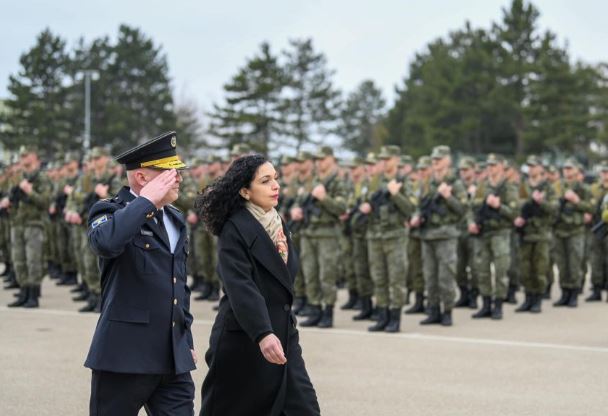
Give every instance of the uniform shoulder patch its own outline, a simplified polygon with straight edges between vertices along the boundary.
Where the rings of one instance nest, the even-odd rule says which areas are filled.
[[[101,216],[92,221],[91,226],[93,229],[104,223],[106,223],[109,219],[107,214],[105,214]]]

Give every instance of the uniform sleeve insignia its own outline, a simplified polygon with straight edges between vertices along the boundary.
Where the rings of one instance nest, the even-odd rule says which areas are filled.
[[[99,217],[92,222],[91,225],[91,226],[93,229],[104,223],[106,223],[108,220],[108,216],[106,215],[102,215],[104,216]]]

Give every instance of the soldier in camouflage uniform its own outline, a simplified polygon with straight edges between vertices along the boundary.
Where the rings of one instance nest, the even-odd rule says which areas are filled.
[[[479,295],[479,287],[477,271],[473,264],[475,243],[479,236],[469,234],[467,227],[468,227],[467,218],[464,218],[461,224],[461,233],[458,242],[458,264],[457,269],[456,282],[460,292],[460,298],[455,302],[455,307],[465,307],[473,309],[477,309],[477,299]],[[470,203],[477,190],[476,171],[476,165],[475,160],[469,157],[463,157],[459,162],[459,176],[467,192],[468,203]]]
[[[511,256],[511,231],[514,220],[518,212],[518,204],[516,190],[506,179],[504,172],[504,160],[500,155],[490,154],[487,159],[488,171],[488,179],[478,185],[471,202],[471,209],[468,216],[468,230],[470,234],[478,236],[474,244],[473,266],[478,276],[480,290],[483,301],[482,308],[471,317],[476,318],[491,318],[499,321],[503,316],[502,303],[507,294],[508,282],[507,272],[509,267]],[[491,263],[494,267],[494,285],[492,281]]]
[[[5,266],[3,273],[4,281],[6,284],[5,289],[14,288],[18,287],[14,274],[10,251],[10,240],[9,195],[11,187],[12,176],[15,166],[10,165],[0,171],[0,253],[1,259]]]
[[[549,253],[549,269],[547,275],[547,287],[543,299],[550,299],[552,287],[555,280],[555,276],[554,269],[557,268],[555,257],[556,255],[555,251],[556,241],[554,233],[552,231],[549,245],[550,249]],[[560,171],[554,166],[548,166],[546,169],[546,181],[552,186],[554,194],[557,195],[560,193],[561,185],[561,180]]]
[[[346,210],[346,193],[343,185],[338,178],[338,167],[331,147],[323,146],[315,156],[317,171],[317,175],[313,182],[313,190],[302,200],[297,200],[296,208],[292,209],[292,217],[297,220],[302,219],[309,224],[304,229],[305,237],[302,241],[302,266],[306,283],[307,298],[311,306],[311,312],[307,320],[303,322],[301,326],[317,326],[321,328],[328,328],[333,326],[333,311],[336,298],[336,279],[338,271],[338,258],[336,250],[339,242],[338,235],[340,231],[339,218]]]
[[[368,223],[367,234],[370,269],[378,311],[378,318],[375,324],[367,329],[372,332],[382,331],[389,332],[400,332],[401,310],[405,302],[405,285],[406,281],[408,232],[406,227],[410,217],[416,208],[418,201],[412,193],[408,183],[399,182],[398,171],[401,152],[399,146],[383,146],[378,156],[382,170],[378,183],[369,188],[365,200],[359,209],[363,214],[368,215]]]
[[[95,147],[90,151],[91,168],[89,180],[92,188],[87,192],[81,193],[82,201],[80,214],[84,225],[80,230],[83,232],[81,250],[83,257],[84,269],[83,280],[87,285],[89,292],[89,296],[87,300],[87,304],[78,311],[83,312],[99,312],[101,305],[101,286],[100,275],[97,257],[90,248],[86,236],[89,211],[97,201],[111,197],[115,193],[120,189],[111,189],[114,179],[112,172],[108,169],[109,161],[109,153],[104,149],[100,147]]]
[[[41,163],[35,148],[22,148],[20,152],[23,174],[19,184],[11,189],[9,197],[11,213],[14,217],[11,226],[11,248],[17,282],[20,287],[20,292],[15,302],[8,305],[10,307],[22,306],[28,308],[35,308],[39,306],[40,287],[44,274],[44,261],[43,257],[45,222],[48,221],[48,209],[50,201],[51,184],[46,176],[40,169]]]
[[[602,226],[602,213],[608,191],[608,163],[603,161],[600,167],[599,180],[591,186],[591,193],[594,199],[597,201],[592,221],[593,225],[592,241],[590,249],[592,293],[585,300],[588,302],[602,301],[602,291],[608,289],[608,240],[605,232],[606,228]]]
[[[407,285],[408,289],[415,293],[415,300],[414,305],[405,311],[405,314],[420,314],[425,312],[424,299],[425,282],[424,280],[422,258],[422,244],[420,236],[420,228],[411,228],[409,233],[408,252],[408,275]],[[418,159],[415,174],[411,174],[412,191],[417,200],[420,200],[424,191],[428,188],[428,183],[431,176],[431,158],[427,156],[423,156]]]
[[[519,289],[521,282],[521,273],[520,266],[521,262],[520,253],[520,239],[516,229],[512,226],[511,235],[510,264],[507,273],[509,280],[509,284],[505,303],[515,304],[517,303],[516,294]],[[513,161],[505,160],[505,175],[509,183],[515,190],[517,196],[519,199],[520,189],[522,186],[522,182],[520,173]]]
[[[19,160],[17,154],[17,159],[9,167],[5,184],[5,195],[0,202],[0,207],[5,211],[6,229],[6,242],[8,249],[8,255],[9,261],[8,268],[8,272],[5,280],[7,284],[3,289],[18,289],[19,285],[16,278],[16,273],[13,264],[11,242],[11,231],[14,224],[14,215],[11,211],[10,206],[10,200],[11,190],[19,185],[20,180],[22,176],[21,161]]]
[[[70,194],[76,185],[79,175],[79,162],[80,158],[78,154],[73,152],[66,153],[63,169],[63,178],[60,183],[59,190],[56,196],[56,205],[59,217],[58,226],[58,242],[60,269],[61,272],[59,278],[67,280],[74,280],[78,273],[76,257],[80,257],[80,250],[76,250],[71,239],[71,231],[72,225],[65,220],[66,214],[66,209]]]
[[[367,229],[367,216],[360,211],[359,208],[364,199],[369,187],[369,180],[367,170],[367,161],[357,156],[352,162],[351,174],[352,186],[352,190],[348,200],[349,213],[348,218],[348,228],[352,243],[352,250],[351,257],[354,270],[355,280],[355,284],[354,288],[360,301],[360,312],[352,318],[357,321],[371,318],[372,306],[373,284],[370,273],[368,253],[368,246],[366,237]],[[375,163],[374,159],[369,162]]]
[[[339,167],[343,170],[341,182],[342,180],[346,194],[346,203],[347,211],[340,216],[341,230],[339,234],[340,250],[340,259],[349,259],[353,258],[354,243],[350,221],[354,210],[357,210],[357,202],[354,196],[354,179],[351,172],[355,171],[356,163],[353,161],[346,161]],[[348,300],[339,308],[342,310],[349,310],[360,309],[361,303],[359,299],[356,276],[353,262],[349,261],[339,261],[340,272],[341,271],[340,275],[346,285],[348,292]],[[362,167],[361,171],[365,170]]]
[[[558,195],[560,202],[554,229],[555,237],[555,258],[559,272],[562,296],[553,306],[563,306],[576,307],[579,293],[583,279],[582,272],[582,263],[585,239],[585,233],[584,214],[593,212],[596,202],[585,185],[578,180],[577,176],[579,168],[578,162],[573,159],[567,159],[563,166],[564,181],[561,185]]]
[[[514,312],[525,312],[540,313],[542,308],[542,300],[544,296],[550,264],[549,260],[552,229],[558,206],[557,200],[552,185],[546,179],[543,165],[537,156],[532,155],[527,158],[528,176],[527,182],[521,184],[519,198],[521,207],[518,216],[514,222],[520,241],[521,265],[521,279],[525,292],[525,300]]]
[[[49,221],[47,221],[46,240],[45,245],[47,270],[50,278],[55,279],[61,276],[61,268],[60,261],[61,257],[59,248],[61,224],[62,218],[61,207],[58,206],[60,202],[59,199],[61,195],[61,184],[63,181],[63,174],[62,170],[63,164],[56,162],[52,162],[47,165],[46,174],[50,181],[51,185],[51,201],[48,209]]]
[[[414,228],[421,227],[423,267],[429,306],[427,318],[419,323],[423,325],[438,324],[445,326],[452,326],[452,313],[455,297],[455,282],[457,262],[457,246],[460,233],[459,227],[467,208],[467,196],[464,187],[451,171],[451,152],[449,146],[436,146],[431,154],[433,169],[433,174],[428,186],[422,194],[422,198],[417,212],[409,223]]]
[[[295,159],[297,164],[296,169],[296,173],[289,186],[288,194],[290,199],[289,208],[289,212],[288,227],[292,233],[292,240],[296,249],[300,254],[300,263],[303,264],[305,257],[302,249],[303,245],[303,241],[307,238],[304,232],[306,225],[303,217],[294,217],[292,209],[297,206],[298,201],[302,202],[308,194],[312,191],[314,175],[314,161],[312,153],[304,151],[300,151]],[[294,305],[293,309],[294,313],[300,316],[306,316],[313,311],[308,302],[306,287],[306,280],[303,267],[300,267],[294,281],[294,292],[297,301]]]

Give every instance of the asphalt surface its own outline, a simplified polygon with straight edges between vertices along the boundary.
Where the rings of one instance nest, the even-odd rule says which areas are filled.
[[[511,305],[506,306],[503,321],[475,320],[470,319],[471,309],[455,310],[453,327],[422,327],[418,323],[422,316],[404,316],[401,334],[371,334],[365,331],[370,322],[352,322],[352,312],[336,311],[335,328],[327,330],[305,328],[300,330],[304,355],[324,416],[364,416],[439,415],[443,416],[512,415],[584,416],[608,414],[608,305],[605,301],[593,304],[582,301],[577,309],[554,308],[546,301],[541,315],[515,314]],[[3,306],[12,301],[14,291],[0,290],[0,415],[78,416],[87,415],[91,372],[83,366],[97,318],[96,314],[81,314],[76,311],[82,305],[71,302],[68,288],[57,287],[47,277],[42,288],[41,308],[34,310],[10,309]],[[192,302],[194,340],[200,358],[204,355],[214,315],[209,302]],[[200,388],[207,369],[204,363],[193,374],[197,389],[196,410],[200,405]],[[341,303],[346,295],[342,290],[340,296]]]

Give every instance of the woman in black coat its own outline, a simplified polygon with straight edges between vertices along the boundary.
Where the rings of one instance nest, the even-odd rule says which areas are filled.
[[[212,233],[219,236],[218,249],[218,272],[225,292],[210,337],[210,345],[205,357],[209,370],[203,384],[201,416],[309,416],[320,415],[317,398],[303,361],[295,317],[291,311],[293,296],[293,282],[298,268],[297,255],[290,240],[288,232],[275,209],[278,202],[279,186],[275,169],[263,156],[255,154],[242,157],[234,161],[225,175],[203,191],[196,203],[198,213]]]

